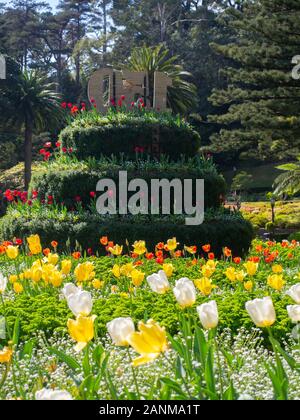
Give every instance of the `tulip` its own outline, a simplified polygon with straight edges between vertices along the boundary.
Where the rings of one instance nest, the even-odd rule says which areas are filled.
[[[281,265],[277,264],[272,266],[272,270],[274,274],[282,274],[283,272],[283,267]]]
[[[246,269],[248,275],[250,276],[254,276],[256,274],[258,267],[258,263],[255,263],[251,261],[248,261],[248,262],[244,264],[244,266]]]
[[[287,308],[288,314],[293,323],[296,323],[300,322],[300,305],[288,305]]]
[[[7,278],[5,277],[4,276],[1,272],[0,275],[0,294],[4,293],[5,290],[7,286]]]
[[[248,281],[244,283],[244,286],[245,290],[250,291],[253,289],[253,283],[252,281]]]
[[[1,350],[0,351],[0,363],[9,363],[11,360],[13,352],[11,348],[7,347],[5,347]]]
[[[117,278],[120,278],[121,276],[121,269],[119,265],[114,265],[112,271],[113,275]]]
[[[247,273],[245,271],[241,270],[240,270],[236,272],[236,280],[242,282],[244,280],[247,275]]]
[[[275,274],[268,276],[267,282],[269,286],[278,291],[282,290],[283,287],[285,283],[282,275]]]
[[[192,306],[195,303],[196,299],[196,290],[194,285],[192,281],[187,278],[183,278],[175,282],[177,283],[175,285],[173,291],[176,299],[180,306],[183,308]]]
[[[166,274],[164,270],[161,270],[157,273],[155,273],[147,277],[147,281],[149,285],[152,290],[153,291],[159,294],[163,294],[167,292],[170,288],[170,285]]]
[[[137,241],[133,244],[134,252],[134,253],[140,256],[146,253],[147,251],[145,241]]]
[[[142,282],[143,282],[145,277],[145,273],[142,272],[136,269],[134,269],[131,273],[130,275],[132,280],[132,283],[137,287],[141,286]]]
[[[34,255],[40,254],[42,252],[42,248],[39,235],[31,235],[31,236],[27,238],[27,241],[31,254]]]
[[[43,389],[36,392],[35,395],[35,399],[38,400],[73,400],[73,399],[70,393],[64,390],[52,390],[43,388]]]
[[[204,296],[208,296],[211,294],[212,290],[216,288],[216,286],[212,284],[212,281],[208,278],[207,278],[203,277],[205,278],[195,280],[194,282],[196,286]]]
[[[120,346],[124,347],[129,345],[128,339],[129,337],[135,330],[134,324],[131,318],[117,318],[107,323],[107,329],[110,336],[113,342],[116,346]]]
[[[36,283],[37,283],[42,279],[43,271],[41,267],[33,267],[31,270],[31,279]]]
[[[168,240],[167,243],[167,247],[169,251],[175,251],[177,247],[178,244],[176,239],[175,237],[173,238]]]
[[[235,282],[236,280],[236,272],[234,267],[230,267],[226,269],[225,274],[228,279],[232,282]]]
[[[75,294],[81,291],[81,289],[77,287],[76,286],[75,284],[71,283],[67,283],[62,290],[62,292],[65,298],[67,299],[71,296],[69,295]]]
[[[94,289],[98,290],[102,288],[104,286],[104,282],[99,280],[100,279],[94,279],[92,282],[92,284],[94,288]]]
[[[141,356],[132,361],[133,366],[137,366],[145,364],[150,362],[157,358],[160,354],[168,350],[168,345],[166,333],[164,328],[160,327],[158,323],[153,320],[149,320],[146,324],[141,321],[138,326],[139,332],[134,332],[128,337],[128,341],[135,351],[141,355]]]
[[[18,257],[19,251],[18,247],[16,246],[9,245],[6,249],[6,255],[7,255],[9,259],[16,259]]]
[[[60,255],[56,254],[49,253],[47,257],[48,264],[49,263],[55,265],[56,265],[59,259],[59,256]]]
[[[270,297],[266,297],[262,299],[257,299],[250,301],[246,302],[246,309],[252,320],[257,326],[262,328],[271,326],[275,323],[276,319],[276,315],[272,300]]]
[[[49,280],[52,285],[53,286],[57,288],[58,287],[60,287],[63,282],[64,278],[63,274],[57,270],[53,270],[49,279]]]
[[[86,263],[78,264],[74,271],[75,276],[77,281],[80,282],[92,281],[95,276],[94,267],[93,263],[89,262],[84,262]]]
[[[66,276],[70,274],[72,265],[72,261],[70,260],[63,260],[61,263],[61,271],[65,276],[66,274]]]
[[[16,282],[13,284],[13,288],[15,292],[15,293],[19,294],[23,292],[24,288],[23,288],[22,284],[18,283],[20,282]]]
[[[88,343],[94,338],[94,322],[97,316],[85,317],[81,315],[78,315],[76,320],[69,319],[67,323],[67,328],[68,326],[69,333],[73,340],[77,341],[78,344],[75,346],[75,350],[78,352],[85,348]]]
[[[286,293],[288,295],[298,304],[300,304],[300,283],[298,283],[290,288]]]
[[[119,266],[115,265],[113,269],[113,273],[115,276],[116,277],[120,277],[120,275],[125,275],[123,276],[129,277],[131,273],[134,269],[134,267],[132,263],[129,263],[124,265],[120,268]],[[115,273],[114,271],[115,269]]]
[[[115,247],[109,247],[108,250],[110,253],[116,256],[120,256],[122,254],[123,250],[123,246],[117,245],[113,246]]]
[[[207,303],[205,303],[197,307],[197,310],[201,323],[206,330],[212,329],[217,327],[219,320],[218,310],[217,305],[215,301],[211,301]]]
[[[85,316],[89,316],[92,310],[92,306],[93,306],[91,293],[90,293],[86,291],[78,291],[77,293],[73,294],[70,295],[67,299],[67,303],[69,308],[73,313],[76,316],[80,315]]]
[[[163,269],[163,270],[169,279],[171,277],[174,271],[174,267],[173,265],[169,263],[165,263],[165,265],[164,263],[162,267]]]

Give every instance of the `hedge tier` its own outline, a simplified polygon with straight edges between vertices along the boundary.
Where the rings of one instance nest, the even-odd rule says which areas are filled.
[[[103,217],[86,213],[75,214],[71,213],[44,213],[22,214],[16,210],[12,210],[0,220],[0,239],[7,240],[16,237],[24,238],[32,234],[39,234],[44,247],[50,246],[52,240],[58,241],[60,249],[74,250],[78,243],[81,248],[86,250],[90,248],[101,253],[105,252],[99,243],[99,237],[107,236],[116,243],[123,244],[127,250],[126,242],[132,243],[137,240],[146,240],[149,251],[154,249],[156,244],[161,241],[166,241],[170,238],[176,237],[181,244],[201,246],[210,243],[213,252],[217,255],[222,255],[222,249],[226,246],[231,248],[235,256],[243,256],[248,252],[254,236],[252,225],[238,215],[220,214],[207,216],[203,224],[198,226],[186,226],[182,220],[176,222],[166,218],[161,218],[129,217],[122,219],[115,217]]]
[[[81,127],[79,126],[68,126],[60,133],[60,140],[63,147],[72,148],[79,159],[84,159],[90,156],[97,158],[102,156],[107,156],[123,154],[133,158],[136,154],[136,148],[143,149],[145,154],[152,156],[157,156],[161,154],[168,155],[171,159],[178,160],[182,154],[189,157],[196,156],[200,146],[200,135],[188,125],[178,126],[168,126],[168,125],[146,122],[141,118],[125,123],[123,125],[107,124],[108,125]]]
[[[35,190],[39,192],[39,197],[43,197],[53,196],[57,203],[63,203],[69,208],[74,206],[75,197],[80,196],[83,205],[89,205],[91,201],[90,191],[95,191],[97,183],[101,179],[108,178],[114,180],[117,186],[119,179],[119,170],[97,170],[92,171],[79,169],[73,170],[61,170],[53,169],[46,172],[36,173],[33,177],[31,185],[31,190]],[[204,203],[206,209],[220,207],[220,197],[225,196],[226,185],[223,177],[212,170],[196,170],[192,173],[185,170],[175,170],[170,166],[170,170],[160,171],[162,170],[142,171],[132,170],[128,172],[128,181],[138,178],[146,181],[150,189],[152,179],[165,179],[172,180],[176,178],[181,180],[188,179],[204,179],[205,187]],[[134,194],[130,193],[127,198]]]

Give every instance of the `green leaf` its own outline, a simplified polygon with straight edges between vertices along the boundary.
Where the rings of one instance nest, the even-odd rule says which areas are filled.
[[[48,349],[50,353],[56,355],[61,361],[65,363],[74,371],[80,370],[81,368],[80,364],[72,357],[64,353],[63,351],[55,349],[56,348],[50,347]]]

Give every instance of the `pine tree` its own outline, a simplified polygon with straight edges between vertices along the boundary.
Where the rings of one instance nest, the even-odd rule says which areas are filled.
[[[225,72],[228,82],[227,88],[222,90],[215,90],[210,98],[214,106],[226,106],[226,111],[220,115],[211,116],[211,120],[223,126],[219,133],[212,136],[209,149],[218,152],[229,152],[236,158],[243,156],[265,159],[286,159],[295,158],[300,149],[300,82],[292,77],[292,58],[300,53],[300,0],[245,0],[241,8],[237,9],[229,8],[222,18],[227,26],[235,30],[236,36],[235,42],[224,45],[213,45],[216,50],[231,60],[232,64]]]

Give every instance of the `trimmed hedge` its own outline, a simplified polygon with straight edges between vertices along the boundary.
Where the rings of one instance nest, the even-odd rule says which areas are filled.
[[[128,115],[124,114],[124,118],[120,119],[120,115],[116,114],[108,118],[104,116],[100,117],[92,122],[87,122],[84,118],[76,120],[62,131],[59,137],[62,147],[72,148],[79,159],[84,159],[91,156],[99,159],[102,155],[107,156],[123,154],[130,157],[134,157],[136,147],[143,148],[147,155],[157,156],[157,151],[153,149],[153,144],[157,135],[159,138],[159,154],[164,154],[175,160],[179,159],[181,155],[191,157],[196,155],[200,147],[200,136],[190,125],[182,120],[178,121],[178,118],[169,116],[164,118],[163,116],[148,118],[143,115],[137,116]]]
[[[66,242],[68,243],[67,250],[74,250],[77,241],[84,250],[90,248],[104,252],[103,248],[99,246],[99,237],[107,236],[116,243],[123,244],[127,250],[126,241],[132,243],[137,240],[145,239],[149,250],[153,250],[157,243],[166,240],[175,236],[181,244],[201,246],[205,244],[210,243],[216,255],[221,255],[223,247],[227,246],[231,248],[235,256],[244,256],[249,250],[251,242],[254,237],[254,232],[251,224],[238,215],[221,212],[213,214],[207,214],[204,223],[198,226],[186,226],[183,219],[168,217],[159,217],[133,216],[121,218],[114,216],[104,217],[84,212],[80,213],[62,212],[51,212],[45,207],[36,212],[30,210],[22,212],[12,209],[0,221],[0,239],[7,240],[16,237],[23,238],[32,234],[39,234],[44,247],[49,246],[52,240],[58,241],[61,250],[66,248]]]
[[[100,179],[107,178],[114,180],[118,186],[119,172],[122,168],[121,166],[112,169],[98,170],[79,169],[59,170],[56,168],[51,169],[47,172],[43,172],[34,174],[31,184],[31,190],[37,190],[39,193],[39,197],[43,197],[53,196],[57,203],[63,203],[69,208],[74,206],[74,198],[80,195],[83,205],[89,205],[91,201],[90,192],[95,191],[97,183]],[[132,169],[128,172],[128,182],[133,179],[144,179],[150,187],[152,179],[166,179],[170,180],[175,179],[204,179],[205,183],[205,194],[204,198],[205,208],[216,208],[220,207],[220,197],[225,195],[226,185],[223,177],[214,170],[195,168],[192,172],[184,168],[178,170],[170,164],[169,169],[163,170],[153,168],[149,171],[136,170]]]

